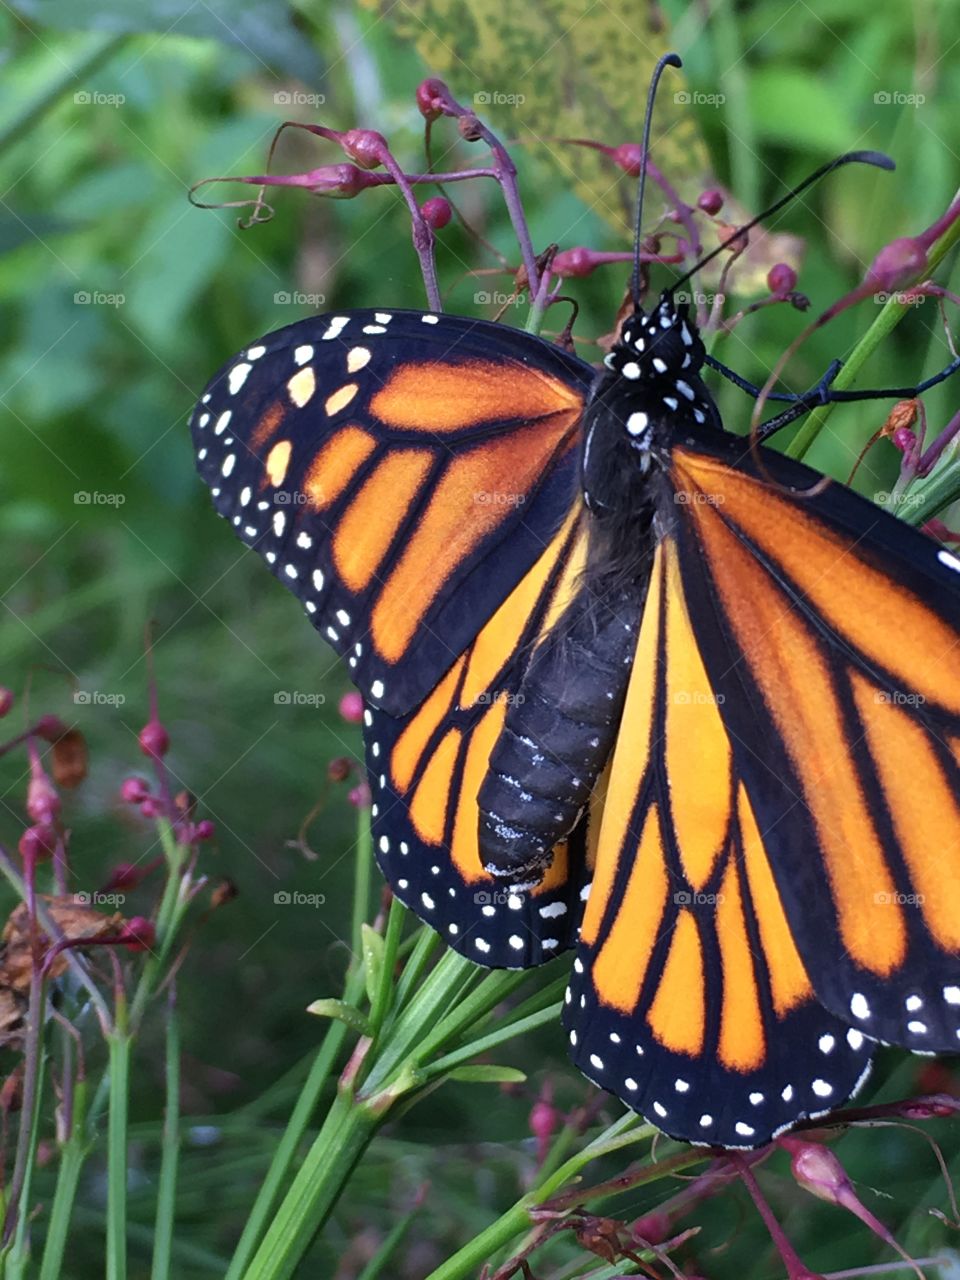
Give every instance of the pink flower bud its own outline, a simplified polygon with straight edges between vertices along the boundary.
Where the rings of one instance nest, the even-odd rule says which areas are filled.
[[[148,919],[139,916],[133,917],[124,924],[116,939],[117,943],[126,946],[129,950],[136,951],[152,950],[156,942],[156,930],[154,924]]]
[[[434,120],[443,114],[443,109],[448,93],[446,86],[442,81],[434,78],[428,78],[421,82],[416,91],[416,100],[418,108],[426,120]]]
[[[791,1154],[791,1169],[797,1182],[812,1194],[831,1203],[841,1204],[843,1193],[850,1185],[846,1172],[833,1152],[820,1144],[791,1138],[781,1141]]]
[[[786,263],[776,263],[769,271],[767,277],[767,286],[773,296],[782,297],[792,292],[797,283],[797,274],[793,267]]]
[[[106,893],[134,888],[143,880],[144,869],[130,862],[122,862],[115,865],[102,892]]]
[[[643,152],[641,145],[634,143],[625,143],[616,147],[609,153],[614,161],[624,172],[633,177],[638,177],[641,169]]]
[[[53,742],[67,732],[67,725],[57,716],[48,714],[40,717],[35,725],[35,734],[47,741]]]
[[[199,841],[206,841],[210,840],[214,837],[216,830],[214,822],[208,819],[203,819],[197,823],[194,831],[195,839]]]
[[[698,198],[697,203],[698,207],[704,212],[711,216],[717,214],[723,206],[724,202],[724,198],[723,194],[719,189],[711,188],[702,192]]]
[[[384,154],[388,149],[386,141],[382,134],[372,130],[355,129],[346,132],[341,139],[341,143],[348,156],[362,169],[368,170],[381,166]]]
[[[36,824],[26,829],[22,834],[18,843],[19,852],[25,863],[36,863],[45,861],[52,856],[56,849],[57,843],[57,834],[53,827],[45,824]]]
[[[369,808],[372,800],[371,792],[369,786],[366,782],[362,782],[348,792],[347,800],[354,807],[360,809]]]
[[[0,718],[5,717],[13,707],[15,699],[11,690],[0,685]]]
[[[125,779],[120,788],[120,797],[125,803],[140,804],[150,795],[149,787],[143,778],[136,776],[132,776]]]
[[[30,779],[27,792],[26,809],[28,815],[34,823],[55,824],[59,816],[61,803],[56,789],[43,769],[38,753],[31,742],[30,751]]]
[[[898,427],[892,432],[891,439],[893,444],[903,453],[910,453],[915,450],[917,443],[916,433],[911,429],[907,427]]]
[[[158,760],[168,751],[170,743],[168,733],[158,719],[154,717],[142,729],[139,736],[139,741],[142,752],[146,755]]]
[[[592,273],[598,264],[594,255],[587,247],[579,246],[560,252],[554,257],[551,268],[554,273],[563,278],[584,277]]]
[[[421,208],[421,212],[428,225],[435,230],[439,230],[449,224],[452,216],[452,208],[449,201],[441,196],[436,196],[425,201]]]
[[[924,272],[927,264],[927,256],[925,248],[919,240],[909,237],[903,237],[894,240],[882,248],[876,256],[865,278],[874,286],[883,290],[895,290],[904,284],[911,283]]]
[[[348,723],[357,724],[362,722],[364,708],[362,695],[358,692],[351,690],[343,695],[339,703],[339,712],[342,718]]]
[[[671,1220],[667,1213],[655,1210],[638,1219],[631,1224],[630,1229],[631,1237],[634,1242],[642,1242],[653,1245],[661,1244],[670,1237],[671,1229]]]
[[[161,802],[156,797],[148,796],[140,805],[140,811],[143,817],[150,819],[158,817],[163,811]]]

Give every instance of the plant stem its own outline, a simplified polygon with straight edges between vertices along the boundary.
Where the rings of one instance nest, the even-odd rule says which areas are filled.
[[[83,1079],[75,1081],[72,1105],[73,1109],[71,1129],[67,1140],[61,1147],[60,1162],[40,1272],[39,1280],[59,1280],[63,1269],[63,1257],[80,1175],[89,1147],[85,1132],[85,1107],[88,1089],[88,1083]]]
[[[126,1280],[127,1141],[129,1077],[131,1038],[127,1028],[126,996],[118,989],[116,998],[115,1025],[109,1036],[109,1081],[107,1222],[106,1233],[107,1257],[106,1280]]]
[[[167,1280],[170,1274],[176,1201],[180,1142],[179,1124],[180,1114],[180,1050],[178,1014],[176,1004],[175,989],[171,988],[167,1013],[166,1052],[166,1093],[162,1143],[162,1151],[155,1224],[151,1280]]]

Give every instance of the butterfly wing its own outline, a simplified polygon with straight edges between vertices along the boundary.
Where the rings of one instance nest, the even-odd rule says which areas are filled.
[[[300,598],[313,624],[349,665],[351,677],[373,703],[398,716],[420,704],[527,573],[578,501],[576,467],[580,415],[592,368],[541,339],[499,325],[450,316],[397,311],[356,312],[301,321],[257,342],[219,371],[206,390],[191,420],[199,472],[211,489],[218,512],[262,555],[273,573]]]
[[[817,474],[781,455],[764,452],[764,468],[779,488],[772,487],[737,440],[721,437],[706,447],[674,451],[674,486],[696,499],[678,508],[678,547],[686,594],[694,601],[694,626],[711,684],[724,698],[722,716],[739,758],[788,921],[820,1001],[838,1015],[876,1039],[926,1051],[957,1051],[960,1041],[960,561],[925,537],[838,483],[815,496],[794,498],[787,490],[809,490]]]
[[[483,868],[478,845],[479,816],[477,794],[509,705],[518,697],[529,654],[569,602],[579,581],[586,549],[582,518],[573,512],[546,546],[540,557],[420,706],[400,718],[369,706],[364,716],[367,760],[374,800],[372,813],[374,845],[380,866],[398,896],[456,950],[487,967],[525,968],[542,963],[575,943],[585,882],[589,879],[586,816],[582,816],[568,838],[555,849],[548,871],[535,889],[520,890],[504,885]]]
[[[573,1059],[584,1073],[670,1134],[683,1140],[733,1147],[757,1146],[804,1115],[818,1113],[855,1090],[869,1067],[872,1043],[820,1006],[793,940],[772,877],[770,861],[699,648],[678,566],[678,545],[669,537],[658,546],[599,833],[596,867],[564,1013]]]

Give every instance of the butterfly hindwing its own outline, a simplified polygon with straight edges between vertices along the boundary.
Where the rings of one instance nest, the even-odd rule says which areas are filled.
[[[380,866],[397,895],[456,950],[488,967],[526,968],[544,962],[574,944],[582,907],[581,892],[588,878],[586,840],[587,820],[584,816],[557,849],[542,881],[530,890],[504,885],[484,869],[478,846],[478,791],[511,700],[517,698],[532,647],[551,625],[575,589],[582,567],[584,541],[581,518],[574,509],[526,575],[422,704],[401,718],[368,706],[364,719],[368,769],[373,795],[372,824],[375,850]]]
[[[678,508],[681,571],[712,687],[724,697],[722,716],[739,760],[790,926],[821,1003],[869,1036],[920,1051],[956,1051],[960,1044],[960,687],[960,563],[930,540],[842,486],[831,484],[821,493],[809,492],[819,476],[779,454],[763,453],[766,479],[738,441],[725,436],[697,450],[676,449],[673,458],[675,484],[697,498]]]
[[[780,906],[763,842],[696,643],[677,565],[677,545],[669,538],[659,545],[600,826],[596,868],[564,1015],[574,1059],[583,1072],[669,1133],[691,1141],[738,1147],[757,1145],[803,1116],[823,1112],[856,1090],[869,1066],[873,1043],[824,1009],[817,1000]]]
[[[320,316],[279,330],[247,348],[211,381],[191,420],[199,468],[220,512],[264,558],[275,575],[300,598],[315,627],[347,662],[351,677],[372,702],[396,714],[411,710],[427,695],[528,570],[567,516],[575,494],[579,417],[592,369],[539,338],[487,322],[404,310]]]

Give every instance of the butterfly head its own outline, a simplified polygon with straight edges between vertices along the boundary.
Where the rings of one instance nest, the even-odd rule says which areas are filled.
[[[644,434],[649,420],[664,418],[682,425],[689,422],[699,424],[713,420],[713,404],[699,377],[705,358],[705,350],[696,325],[690,316],[688,302],[676,302],[671,291],[664,291],[649,313],[639,307],[624,321],[617,342],[604,361],[607,369],[617,376],[618,388],[630,404],[636,404],[636,411],[624,419],[629,434],[636,436]]]

